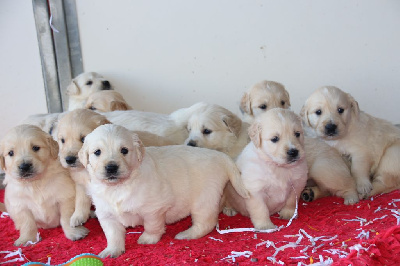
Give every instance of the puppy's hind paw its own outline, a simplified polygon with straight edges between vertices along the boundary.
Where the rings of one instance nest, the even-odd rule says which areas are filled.
[[[151,234],[144,232],[139,238],[137,242],[139,243],[137,244],[156,244],[161,238],[162,234]]]
[[[106,247],[108,248],[104,249],[100,254],[99,252],[99,257],[104,258],[108,257],[108,256],[112,258],[116,258],[126,252],[125,251],[124,249],[119,249]]]
[[[370,181],[367,179],[368,180],[364,180],[361,182],[357,182],[357,190],[360,199],[366,199],[369,195],[372,189],[372,185]]]
[[[302,191],[301,196],[301,198],[306,202],[310,202],[314,200],[314,193],[312,189],[313,188],[307,187]]]
[[[89,217],[89,212],[88,214],[84,214],[75,212],[71,217],[70,220],[70,226],[72,227],[76,227],[81,225],[87,221]]]
[[[82,226],[78,226],[76,227],[72,227],[67,230],[64,230],[64,232],[67,238],[73,241],[75,241],[84,238],[89,232],[90,231],[86,228]]]
[[[20,245],[27,246],[33,244],[41,240],[40,236],[38,241],[37,236],[33,236],[31,237],[20,237],[14,242],[14,246],[22,246]]]
[[[224,207],[223,209],[223,213],[228,216],[235,216],[237,213],[238,212],[234,209],[229,207]]]

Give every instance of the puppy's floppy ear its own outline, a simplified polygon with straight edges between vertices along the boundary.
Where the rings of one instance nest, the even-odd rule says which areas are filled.
[[[359,108],[358,102],[349,94],[347,94],[347,96],[349,100],[351,103],[351,109],[356,118],[360,117],[359,116],[360,109]]]
[[[83,145],[81,148],[78,153],[79,160],[86,169],[89,159],[89,155],[88,146],[85,141]]]
[[[260,148],[262,140],[261,138],[262,128],[261,126],[257,121],[250,126],[248,130],[248,134],[251,140],[254,144],[257,147],[255,148]]]
[[[145,149],[143,144],[136,133],[132,133],[133,144],[136,149],[137,157],[138,157],[138,161],[141,162],[143,158],[145,153]]]
[[[236,137],[239,137],[241,130],[242,124],[242,120],[235,115],[233,114],[225,114],[227,115],[223,115],[222,120],[227,127],[228,127],[229,131],[233,133]]]
[[[48,144],[50,152],[50,156],[54,159],[58,159],[59,147],[58,143],[53,139],[51,135],[46,133],[46,141]]]
[[[292,107],[291,106],[290,100],[290,96],[287,90],[285,88],[284,90],[285,95],[287,98],[287,102],[286,103],[288,108]]]
[[[248,93],[246,92],[245,92],[241,99],[240,105],[240,109],[242,113],[247,113],[245,114],[253,115],[251,107],[250,97]]]
[[[100,115],[98,120],[96,122],[97,126],[99,126],[107,124],[111,124],[111,122],[105,117],[101,115]]]
[[[3,151],[3,146],[0,142],[0,166],[2,170],[6,170],[5,159],[3,155],[4,149]]]
[[[113,101],[110,103],[110,107],[111,111],[122,110],[129,110],[131,109],[129,105],[127,103],[120,101]]]
[[[67,88],[66,90],[66,94],[70,96],[72,95],[76,95],[80,94],[80,89],[78,85],[77,85],[75,80],[73,79],[70,84]]]
[[[311,127],[311,126],[308,116],[308,111],[306,105],[306,104],[301,108],[300,115],[301,117],[303,122],[308,126]]]

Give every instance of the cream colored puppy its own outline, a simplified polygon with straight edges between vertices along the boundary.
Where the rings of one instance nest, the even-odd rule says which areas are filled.
[[[246,92],[244,94],[241,99],[240,108],[244,116],[244,121],[251,123],[253,122],[255,117],[260,114],[265,112],[273,108],[279,108],[290,109],[290,98],[288,93],[283,85],[277,82],[264,80],[258,83],[253,86]]]
[[[132,108],[125,100],[121,94],[113,90],[104,90],[98,91],[90,94],[87,100],[85,107],[87,109],[93,110],[101,112],[109,112],[119,110],[132,110]]]
[[[226,190],[226,206],[223,213],[231,215],[238,211],[243,215],[249,216],[255,228],[262,230],[275,228],[275,225],[271,222],[270,215],[279,212],[281,218],[286,219],[290,219],[295,213],[296,204],[307,181],[307,163],[305,159],[303,129],[301,125],[301,119],[291,111],[278,108],[270,110],[263,114],[259,115],[249,129],[249,134],[251,141],[245,148],[238,158],[236,164],[242,174],[242,179],[245,187],[250,193],[250,197],[246,199],[239,197],[229,185]]]
[[[75,190],[74,185],[67,171],[61,166],[57,156],[58,150],[57,143],[46,133],[36,126],[28,125],[20,125],[10,130],[2,140],[0,144],[0,161],[2,169],[6,172],[4,183],[6,184],[5,197],[5,204],[10,216],[14,222],[16,229],[20,231],[20,236],[13,244],[17,246],[29,244],[29,240],[36,243],[38,228],[52,228],[61,225],[66,237],[71,240],[77,240],[86,236],[88,232],[86,228],[81,226],[75,227],[70,227],[70,219],[74,211],[75,199]]]
[[[62,166],[68,170],[75,184],[76,192],[75,211],[71,218],[70,225],[74,227],[85,223],[89,218],[91,206],[91,200],[87,192],[87,188],[90,178],[89,174],[78,158],[78,153],[83,145],[86,136],[96,128],[101,125],[110,123],[105,117],[93,111],[85,109],[76,109],[65,114],[59,121],[57,127],[57,139],[59,147],[59,158]]]
[[[236,158],[247,144],[249,141],[247,130],[249,125],[246,123],[242,123],[241,119],[228,110],[218,105],[212,104],[204,104],[202,108],[200,108],[189,117],[187,127],[189,134],[188,138],[183,143],[189,146],[202,147],[217,150],[226,153],[232,158]]]
[[[84,72],[73,79],[68,87],[67,86],[66,92],[69,97],[68,104],[68,109],[69,111],[80,108],[85,108],[85,105],[88,99],[89,95],[95,92],[103,90],[111,90],[113,89],[109,81],[107,80],[101,75],[95,72]]]
[[[176,235],[175,239],[196,239],[208,234],[216,225],[220,208],[220,200],[226,183],[230,180],[241,196],[247,197],[248,195],[241,182],[240,174],[232,160],[226,154],[206,149],[194,148],[181,145],[164,147],[154,147],[144,148],[139,138],[133,133],[123,127],[114,125],[104,125],[99,127],[87,136],[83,147],[79,153],[80,160],[87,168],[91,176],[91,181],[89,187],[95,205],[98,218],[107,239],[107,248],[100,253],[101,257],[117,257],[125,251],[125,227],[140,225],[144,225],[144,232],[138,239],[139,244],[153,244],[158,242],[165,231],[165,223],[173,223],[191,214],[192,220],[192,227]]]
[[[38,126],[39,128],[53,136],[54,136],[54,130],[56,127],[59,118],[61,114],[62,113],[51,113],[49,114],[40,114],[32,115],[23,120],[20,124],[26,124]]]
[[[341,154],[350,156],[351,160],[351,172],[355,179],[357,184],[357,190],[361,197],[369,196],[384,192],[388,192],[398,188],[400,184],[400,130],[385,120],[374,117],[360,110],[358,104],[351,95],[333,86],[328,86],[317,89],[308,99],[302,109],[301,113],[305,126],[309,128],[311,132],[338,150]]]
[[[124,111],[118,111],[102,113],[111,123],[123,126],[130,130],[135,131],[147,132],[166,139],[173,143],[183,144],[188,136],[187,126],[187,122],[191,115],[202,109],[205,103],[199,102],[187,108],[178,109],[178,110],[168,115],[166,114],[155,113],[132,110]]]
[[[249,191],[250,197],[246,199],[241,197],[228,185],[226,191],[226,208],[224,208],[224,214],[231,215],[238,211],[243,215],[250,216],[252,222],[255,228],[262,230],[276,228],[270,219],[270,215],[279,212],[281,218],[290,219],[295,213],[296,204],[307,181],[307,163],[305,159],[303,131],[300,118],[291,111],[278,108],[270,110],[263,114],[259,115],[249,129],[249,134],[251,141],[239,156],[236,163],[240,171],[245,188]]]

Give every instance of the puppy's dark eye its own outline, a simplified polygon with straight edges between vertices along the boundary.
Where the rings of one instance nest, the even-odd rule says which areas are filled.
[[[92,106],[90,106],[89,109],[92,110],[96,110],[96,108]]]
[[[285,105],[285,101],[281,101],[281,105],[284,106]]]
[[[14,154],[13,150],[12,150],[8,152],[8,154],[10,157],[14,156]]]
[[[81,137],[81,141],[83,144],[85,140],[85,136]]]
[[[36,146],[34,146],[33,145],[32,150],[36,152],[40,150],[40,147]]]
[[[190,132],[191,130],[191,128],[187,127],[187,131]]]
[[[89,86],[93,84],[94,83],[90,80],[88,81],[87,81],[86,85],[90,85]]]
[[[100,156],[101,152],[101,150],[99,149],[94,152],[94,153],[96,156]]]
[[[301,134],[300,132],[295,132],[295,137],[299,138]]]
[[[128,154],[128,152],[129,152],[127,148],[125,148],[125,147],[121,149],[121,153],[124,155]]]
[[[204,129],[202,133],[205,135],[208,135],[212,133],[212,131],[208,129]]]
[[[267,109],[267,105],[265,104],[263,104],[259,106],[260,109],[265,110]]]
[[[342,108],[338,108],[337,110],[339,114],[342,114],[344,111],[344,109]]]
[[[61,143],[65,143],[65,139],[63,138],[61,138]]]
[[[270,140],[272,141],[270,142],[277,143],[279,141],[279,137],[277,136],[276,136]]]
[[[322,112],[320,109],[316,111],[315,114],[319,116],[320,114],[321,116]]]

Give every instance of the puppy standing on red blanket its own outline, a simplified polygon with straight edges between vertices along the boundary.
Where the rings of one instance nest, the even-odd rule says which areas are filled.
[[[176,235],[175,239],[197,239],[209,233],[216,226],[220,209],[221,194],[229,180],[240,196],[247,197],[248,193],[242,184],[239,171],[232,160],[225,154],[215,151],[178,145],[163,147],[144,147],[137,135],[123,127],[109,124],[100,126],[87,136],[84,144],[79,153],[79,158],[89,171],[91,178],[89,189],[96,208],[96,213],[107,240],[107,248],[100,253],[100,257],[117,257],[125,251],[125,227],[140,225],[144,225],[144,231],[138,240],[139,244],[156,244],[165,232],[165,224],[176,222],[190,215],[192,219],[192,227]]]
[[[68,173],[61,165],[58,159],[58,145],[49,135],[36,126],[28,125],[20,125],[10,130],[2,140],[0,144],[0,162],[2,169],[6,172],[4,184],[6,184],[5,195],[5,203],[7,210],[15,225],[16,229],[20,231],[20,237],[15,241],[14,245],[18,246],[28,244],[37,241],[38,227],[45,228],[52,228],[61,225],[66,237],[71,240],[77,240],[86,236],[88,231],[84,226],[70,227],[70,219],[74,211],[75,195],[75,190],[73,182]]]
[[[239,156],[236,163],[242,174],[242,179],[246,189],[250,192],[250,197],[246,199],[241,198],[228,184],[226,191],[226,204],[223,212],[228,215],[235,215],[237,210],[244,216],[250,216],[252,222],[255,228],[262,230],[275,228],[275,225],[271,222],[270,215],[279,212],[281,218],[290,219],[295,213],[296,204],[306,184],[307,178],[307,163],[305,159],[303,130],[300,117],[288,110],[276,108],[259,115],[249,129],[249,134],[251,141]]]

